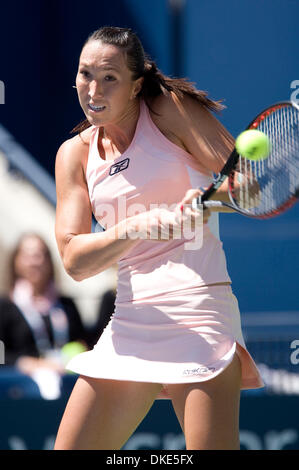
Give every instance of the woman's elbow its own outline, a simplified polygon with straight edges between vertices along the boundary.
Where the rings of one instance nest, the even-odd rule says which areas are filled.
[[[66,272],[72,279],[78,282],[79,282],[85,279],[83,275],[82,270],[78,269],[78,267],[74,261],[70,256],[65,255],[63,258],[63,265]]]
[[[83,281],[86,277],[82,271],[83,270],[78,269],[78,268],[75,263],[70,262],[70,260],[64,260],[63,262],[66,273],[74,280],[78,282],[79,282]]]
[[[63,263],[65,271],[72,279],[78,282],[80,282],[82,279],[83,281],[82,276],[74,267],[74,266],[65,261]]]
[[[70,247],[70,243],[73,237],[73,236],[70,237],[68,236],[60,253],[65,272],[74,280],[78,282],[82,281],[84,279],[82,276],[82,272],[79,271],[76,261],[74,258],[72,248]]]
[[[80,282],[86,279],[86,277],[81,273],[77,272],[74,270],[68,269],[70,270],[66,270],[67,273],[74,281],[79,282]]]

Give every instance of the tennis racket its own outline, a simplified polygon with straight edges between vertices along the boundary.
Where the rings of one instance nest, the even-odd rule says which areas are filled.
[[[271,150],[269,155],[266,159],[255,161],[245,158],[234,149],[223,168],[203,194],[192,201],[192,208],[197,209],[202,205],[206,207],[228,207],[245,216],[260,219],[266,219],[280,215],[296,203],[299,197],[299,106],[293,102],[279,102],[262,111],[249,125],[246,129],[258,129],[267,135],[271,144]],[[228,177],[228,191],[231,203],[227,203],[220,201],[209,200],[221,185]]]

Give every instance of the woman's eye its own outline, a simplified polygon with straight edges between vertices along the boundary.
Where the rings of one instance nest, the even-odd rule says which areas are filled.
[[[84,71],[80,71],[80,73],[84,78],[88,78],[89,76],[89,72],[82,70]]]
[[[116,80],[115,77],[114,77],[111,75],[106,75],[105,77],[105,81],[112,81]]]

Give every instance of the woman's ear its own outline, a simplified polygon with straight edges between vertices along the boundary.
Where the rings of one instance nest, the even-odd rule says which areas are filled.
[[[131,98],[136,98],[136,97],[140,91],[141,91],[144,79],[144,77],[140,77],[135,81],[132,93]]]

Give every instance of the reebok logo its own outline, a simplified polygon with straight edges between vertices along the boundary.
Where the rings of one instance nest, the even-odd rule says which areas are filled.
[[[110,168],[109,175],[111,176],[116,174],[120,172],[121,171],[125,170],[129,165],[129,158],[127,158],[117,163],[112,165]]]

